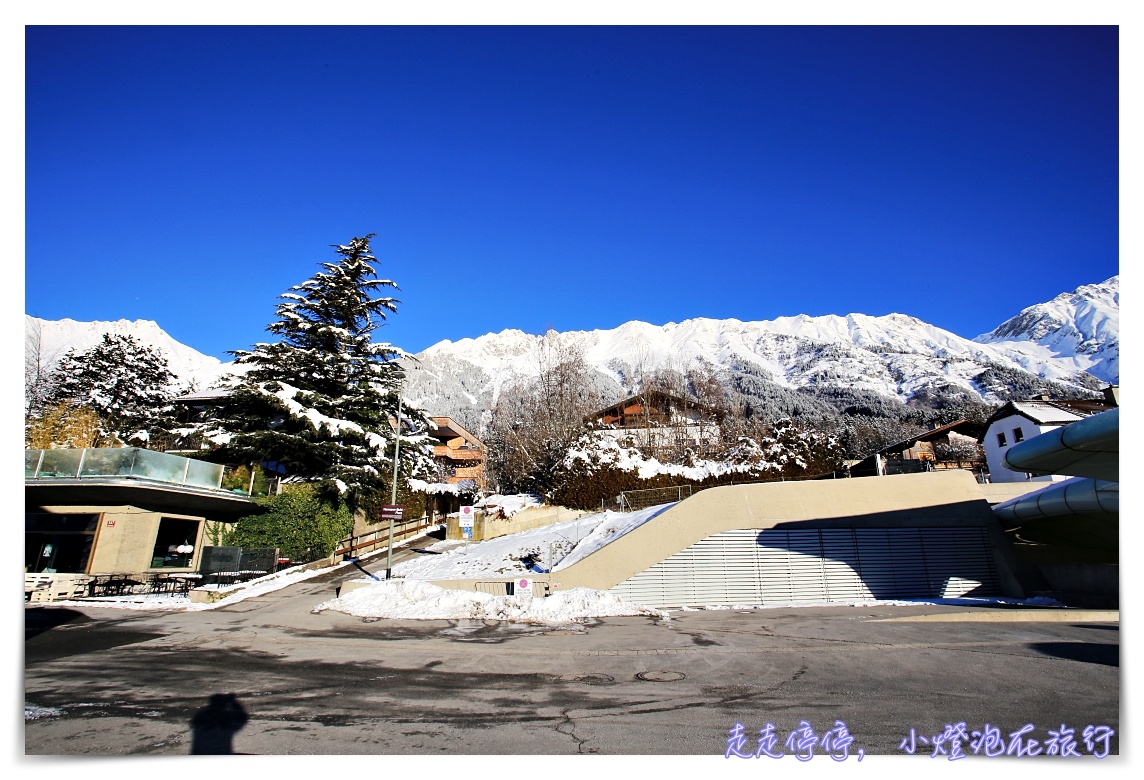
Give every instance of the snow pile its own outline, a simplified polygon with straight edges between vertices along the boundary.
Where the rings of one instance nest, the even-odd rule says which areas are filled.
[[[544,505],[543,500],[540,496],[533,494],[497,495],[487,497],[477,505],[483,509],[489,517],[509,518],[526,508]]]
[[[335,610],[359,617],[398,619],[451,620],[461,619],[496,620],[536,623],[572,623],[595,617],[646,615],[665,618],[664,613],[649,607],[628,604],[615,594],[583,588],[576,588],[544,598],[535,598],[530,595],[516,596],[499,596],[473,591],[449,590],[418,580],[391,580],[371,583],[341,597],[321,603],[313,611]]]

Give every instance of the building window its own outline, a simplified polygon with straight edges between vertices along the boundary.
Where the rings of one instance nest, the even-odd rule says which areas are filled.
[[[25,517],[25,571],[29,573],[85,573],[88,566],[95,533],[100,514],[62,514],[28,513]]]
[[[1023,441],[1023,433],[1020,428],[1016,428],[1012,430],[1014,442],[1018,443]]]
[[[1007,444],[1005,435],[1002,431],[996,434],[998,443],[999,446],[1003,447]]]
[[[154,547],[151,568],[173,567],[182,568],[190,568],[194,553],[194,545],[197,540],[199,521],[162,517],[160,521]]]

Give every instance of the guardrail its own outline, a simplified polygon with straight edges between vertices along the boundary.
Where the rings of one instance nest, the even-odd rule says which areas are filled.
[[[168,484],[214,489],[220,489],[223,473],[222,465],[135,447],[116,448],[25,450],[25,478],[38,480],[67,478],[74,479],[120,477],[146,479]]]
[[[375,551],[389,543],[389,531],[387,527],[354,536],[348,537],[337,544],[331,556],[336,562],[339,555],[343,561],[348,557],[355,557],[362,554]],[[428,523],[425,518],[416,518],[394,524],[393,538],[395,542],[404,540],[412,537],[427,529],[437,525],[437,523]]]

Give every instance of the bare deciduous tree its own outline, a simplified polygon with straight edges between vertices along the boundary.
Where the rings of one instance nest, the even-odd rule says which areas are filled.
[[[559,334],[551,331],[537,340],[535,353],[539,374],[536,378],[512,384],[502,389],[489,421],[490,465],[503,491],[543,491],[552,472],[587,426],[587,417],[599,408],[602,402],[591,374],[593,370],[575,346],[561,341]]]
[[[44,411],[47,400],[52,392],[52,373],[51,368],[58,356],[55,352],[49,351],[43,343],[42,325],[40,321],[27,316],[26,320],[25,363],[25,415],[36,415]]]

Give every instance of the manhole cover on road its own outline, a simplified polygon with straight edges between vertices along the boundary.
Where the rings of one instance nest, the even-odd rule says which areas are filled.
[[[635,676],[641,680],[653,682],[668,682],[677,681],[685,679],[685,674],[673,671],[648,671],[639,673]]]
[[[589,684],[605,684],[614,682],[614,677],[604,674],[583,674],[579,675],[573,674],[568,674],[557,677],[558,681],[573,682],[577,682]]]

